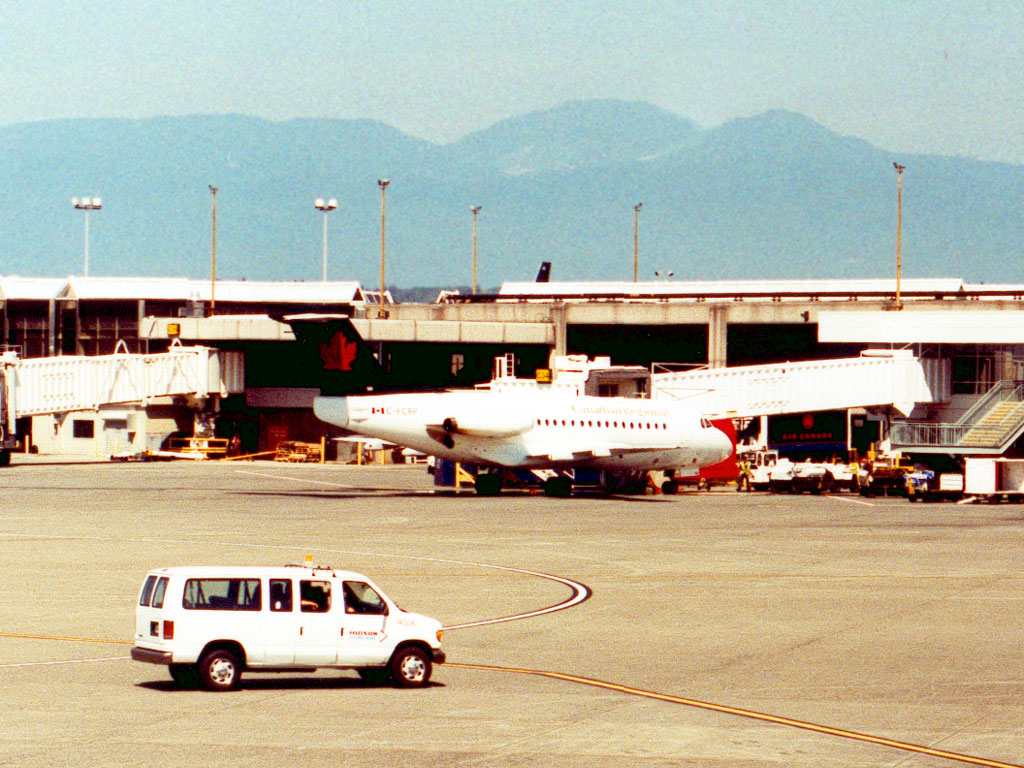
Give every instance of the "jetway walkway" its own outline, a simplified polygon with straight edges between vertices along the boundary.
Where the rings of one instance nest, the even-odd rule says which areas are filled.
[[[651,379],[651,397],[685,400],[706,415],[717,417],[744,417],[886,405],[892,406],[907,416],[917,403],[945,402],[950,397],[950,372],[948,362],[917,358],[908,350],[870,350],[855,358],[685,371],[653,371]]]
[[[156,397],[182,395],[204,398],[214,394],[224,396],[244,392],[244,358],[241,352],[175,344],[168,352],[153,354],[131,354],[126,351],[104,356],[67,356],[21,359],[14,353],[4,353],[0,358],[0,391],[4,396],[3,409],[8,420],[27,416],[95,409],[104,404],[129,403],[147,404]]]

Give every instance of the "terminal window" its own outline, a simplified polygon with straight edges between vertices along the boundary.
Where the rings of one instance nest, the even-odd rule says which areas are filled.
[[[90,439],[94,437],[95,426],[95,422],[91,420],[73,420],[73,438],[86,438]]]

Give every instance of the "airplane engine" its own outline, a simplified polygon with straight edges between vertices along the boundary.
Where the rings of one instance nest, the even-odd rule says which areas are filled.
[[[469,412],[443,419],[441,425],[443,430],[449,434],[458,434],[483,437],[505,437],[523,433],[533,427],[533,419],[530,414],[514,413],[491,412],[477,413]]]

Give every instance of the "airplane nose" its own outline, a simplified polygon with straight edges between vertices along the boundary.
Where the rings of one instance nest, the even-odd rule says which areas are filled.
[[[316,397],[314,400],[313,408],[315,416],[323,421],[337,426],[343,428],[347,428],[349,421],[349,412],[347,398],[341,397]]]

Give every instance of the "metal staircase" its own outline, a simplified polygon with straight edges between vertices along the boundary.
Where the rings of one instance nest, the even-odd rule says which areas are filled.
[[[981,454],[999,455],[1024,432],[1024,381],[1000,381],[955,423],[893,422],[890,435],[893,447],[906,451],[926,453]]]

